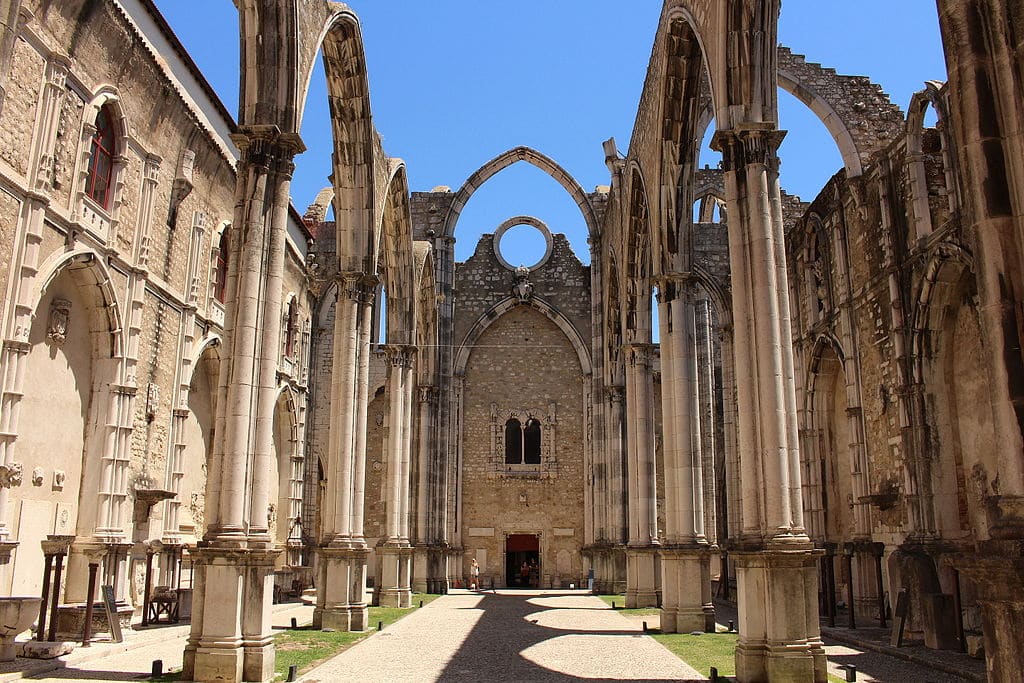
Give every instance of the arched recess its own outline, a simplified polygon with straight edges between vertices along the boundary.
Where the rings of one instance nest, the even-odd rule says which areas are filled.
[[[610,244],[606,251],[608,260],[605,270],[607,277],[606,295],[604,304],[605,332],[604,336],[605,344],[605,361],[606,375],[605,382],[610,386],[620,385],[624,380],[624,360],[622,356],[623,332],[621,288],[621,283],[616,252]]]
[[[986,355],[978,317],[976,284],[971,256],[948,242],[935,250],[924,272],[913,320],[912,357],[914,384],[923,388],[921,412],[928,431],[920,438],[924,456],[919,471],[913,472],[925,503],[924,524],[949,539],[971,534],[976,542],[988,538],[988,519],[985,513],[986,497],[993,494],[993,481],[999,477],[990,392],[983,361]]]
[[[398,160],[389,160],[391,171],[376,235],[373,264],[386,293],[387,341],[391,344],[410,344],[414,343],[416,273],[408,189],[405,164]]]
[[[442,235],[448,237],[453,237],[461,213],[475,192],[492,177],[513,164],[524,162],[534,166],[550,176],[564,188],[577,204],[587,225],[588,234],[592,237],[598,234],[600,229],[595,211],[583,189],[575,179],[551,158],[529,147],[519,146],[505,152],[486,163],[468,178],[452,200],[449,211],[445,218]]]
[[[851,445],[853,436],[849,428],[846,373],[844,367],[845,355],[838,341],[830,336],[821,336],[814,345],[807,373],[805,402],[804,447],[801,452],[805,516],[810,537],[819,542],[850,540],[854,532],[854,517],[852,507],[854,492],[851,472],[853,468]]]
[[[629,172],[628,198],[628,221],[624,247],[625,260],[624,281],[621,288],[624,299],[623,338],[626,343],[649,343],[652,338],[652,300],[651,295],[653,282],[657,275],[652,254],[660,252],[654,242],[651,226],[648,196],[642,174],[638,165],[634,165]]]
[[[272,495],[268,515],[270,533],[278,547],[286,551],[278,561],[291,566],[301,565],[302,529],[302,508],[304,477],[304,463],[302,458],[296,393],[290,385],[283,385],[280,389],[275,409],[273,440],[276,459],[276,476],[271,477],[271,491],[277,494]]]
[[[8,520],[20,543],[12,571],[12,592],[26,595],[39,594],[43,565],[38,543],[52,533],[77,536],[79,541],[95,536],[98,528],[115,522],[123,530],[126,490],[100,486],[105,466],[118,454],[126,464],[128,454],[108,448],[108,437],[117,438],[118,427],[109,427],[113,388],[120,384],[123,358],[119,306],[107,272],[99,257],[85,249],[53,256],[43,266],[28,299],[31,303],[30,324],[22,333],[28,349],[21,366],[21,392],[15,407],[17,421],[7,425],[17,432],[14,457],[5,464],[21,463],[24,473],[24,484],[13,492]],[[43,481],[35,487],[28,480],[36,467],[43,471]],[[69,591],[83,592],[83,587],[69,580]],[[54,448],[54,429],[60,432],[60,448]]]
[[[589,350],[582,336],[570,320],[559,311],[539,297],[535,296],[522,303],[518,298],[510,297],[499,302],[477,319],[458,348],[454,365],[456,375],[463,375],[473,348],[487,329],[503,315],[517,306],[526,305],[534,309],[553,322],[567,337],[577,354],[583,374],[588,377],[592,372],[592,364]]]
[[[438,356],[439,324],[433,253],[430,243],[425,241],[415,241],[414,247],[415,271],[416,275],[415,320],[415,342],[418,350],[417,359],[417,383],[421,386],[436,386],[438,379]]]
[[[183,543],[194,543],[201,539],[205,531],[205,492],[209,459],[212,454],[214,440],[220,364],[220,339],[214,335],[203,340],[191,365],[192,375],[189,379],[188,405],[189,413],[185,419],[180,440],[183,445],[181,460],[170,474],[169,489],[178,495],[169,502],[166,527],[167,532],[180,535]]]
[[[955,171],[956,155],[951,153],[948,127],[949,117],[948,103],[945,91],[945,84],[937,81],[926,81],[924,89],[914,94],[908,109],[906,124],[907,165],[916,238],[923,238],[931,234],[933,228],[931,203],[928,185],[926,161],[927,156],[939,152],[944,173],[949,212],[955,212],[960,205],[959,174]],[[937,136],[938,150],[934,149],[936,138],[931,138],[931,144],[927,143],[925,120],[930,107],[936,113],[937,121],[933,135]]]

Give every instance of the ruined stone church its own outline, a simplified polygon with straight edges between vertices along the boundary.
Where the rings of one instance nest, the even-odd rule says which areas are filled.
[[[315,589],[317,628],[365,630],[368,600],[407,608],[413,591],[441,592],[466,586],[574,588],[625,594],[627,606],[660,606],[663,632],[686,632],[714,626],[714,599],[735,601],[739,610],[738,681],[826,681],[820,619],[890,623],[900,595],[908,606],[906,629],[938,649],[982,642],[990,681],[1015,682],[1024,668],[1024,373],[1024,11],[1016,0],[937,0],[950,81],[927,83],[904,113],[869,77],[841,74],[777,45],[778,0],[666,0],[631,141],[605,143],[608,183],[589,192],[542,150],[519,147],[487,161],[460,187],[411,192],[404,162],[386,155],[373,124],[359,20],[347,6],[323,0],[244,0],[239,5],[242,68],[239,121],[233,119],[150,0],[0,0],[0,273],[4,290],[0,366],[0,593],[11,596],[55,595],[49,615],[58,632],[77,639],[98,586],[111,586],[126,624],[162,595],[193,626],[184,657],[187,680],[265,681],[273,677],[272,601]],[[517,162],[544,170],[573,198],[589,231],[590,254],[576,254],[557,227],[523,215],[489,227],[466,262],[455,260],[460,214],[479,186]],[[813,199],[791,196],[779,184],[777,89],[792,93],[822,119],[844,164]],[[301,213],[288,200],[308,83],[316,59],[326,67],[334,140],[331,186]],[[547,250],[535,264],[511,264],[500,247],[507,230],[526,225],[540,232]],[[699,167],[700,142],[712,126],[721,167]]]

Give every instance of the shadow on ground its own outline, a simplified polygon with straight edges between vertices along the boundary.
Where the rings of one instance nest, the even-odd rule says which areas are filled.
[[[506,595],[499,593],[480,593],[481,600],[473,609],[482,610],[481,617],[441,674],[437,681],[537,681],[542,682],[565,681],[621,681],[622,677],[579,677],[542,666],[523,655],[528,649],[553,639],[569,635],[599,637],[614,637],[618,648],[623,637],[645,638],[640,628],[620,630],[591,630],[554,628],[532,622],[533,618],[541,621],[545,612],[593,608],[544,606],[537,601],[569,595],[580,596],[580,592],[570,593],[546,592],[542,595]],[[631,681],[686,681],[668,674],[659,678],[630,678]],[[647,669],[641,655],[636,653],[636,671]],[[627,660],[620,669],[628,672],[632,668]],[[623,648],[628,658],[630,648]],[[691,681],[702,681],[707,679],[695,678]]]

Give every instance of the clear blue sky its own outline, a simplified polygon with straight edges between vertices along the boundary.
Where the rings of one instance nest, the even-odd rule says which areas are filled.
[[[662,3],[658,0],[523,0],[515,4],[460,0],[421,2],[393,0],[354,0],[349,3],[362,20],[374,118],[388,154],[407,161],[412,191],[425,191],[444,184],[455,190],[483,163],[515,145],[531,145],[559,162],[589,191],[609,182],[601,142],[614,135],[623,151],[628,145]],[[946,79],[934,0],[861,0],[855,3],[830,0],[784,0],[779,41],[840,73],[871,76],[903,109],[925,80]],[[570,237],[578,256],[588,262],[585,226],[574,203],[551,178],[527,165],[519,163],[492,179],[472,198],[457,227],[457,255],[461,260],[471,254],[479,237],[516,215],[534,215]],[[231,112],[238,112],[238,16],[231,0],[155,0]],[[782,150],[782,181],[786,190],[810,200],[843,164],[832,140],[818,120],[801,104],[784,93],[780,94],[780,126],[790,131]],[[295,205],[303,212],[330,174],[331,141],[322,69],[315,73],[302,133],[309,150],[298,159],[292,194]],[[509,262],[530,262],[528,229],[510,231],[503,242]]]

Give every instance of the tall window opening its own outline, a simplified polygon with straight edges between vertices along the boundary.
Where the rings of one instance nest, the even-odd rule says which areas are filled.
[[[539,420],[532,418],[527,421],[524,433],[524,462],[527,464],[540,464],[541,460],[541,424]]]
[[[112,193],[111,189],[113,170],[113,163],[116,147],[116,134],[111,110],[109,106],[104,106],[100,110],[95,123],[96,131],[92,139],[90,160],[86,188],[87,195],[104,209],[108,209]]]
[[[214,298],[219,302],[223,304],[225,302],[229,260],[229,249],[230,245],[229,228],[225,228],[221,234],[218,247],[215,272]]]
[[[298,333],[298,311],[297,300],[293,297],[290,301],[287,310],[285,321],[286,328],[284,353],[286,357],[294,357],[296,354],[296,349]]]
[[[505,460],[506,464],[521,464],[523,461],[523,443],[522,426],[519,420],[512,418],[505,424],[505,447],[506,455]]]

